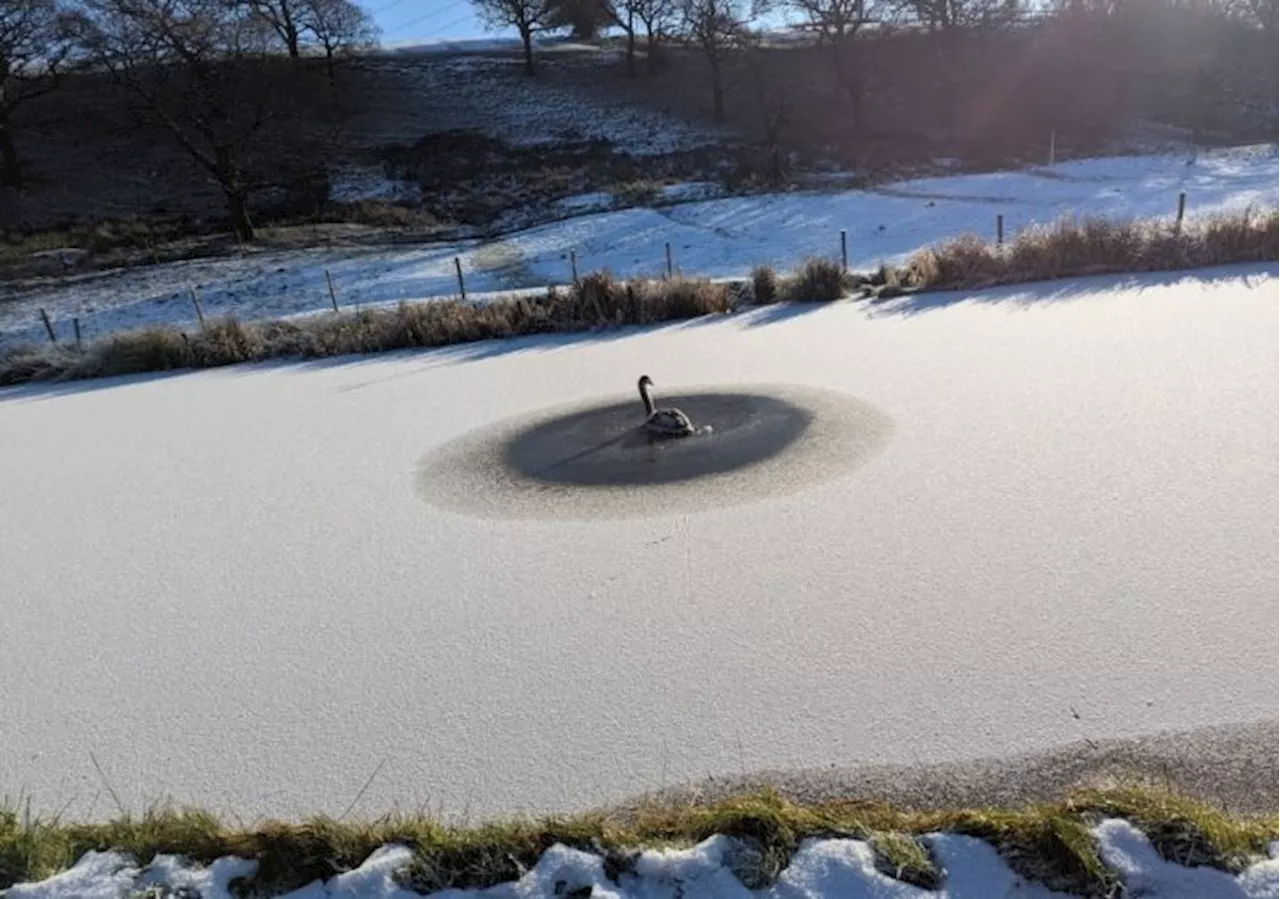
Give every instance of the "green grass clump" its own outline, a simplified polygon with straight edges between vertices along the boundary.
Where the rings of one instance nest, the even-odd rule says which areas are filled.
[[[937,889],[941,883],[941,875],[923,846],[913,835],[895,831],[884,831],[872,835],[869,842],[876,854],[877,868],[886,875],[924,889]]]
[[[620,184],[613,189],[613,193],[619,204],[627,206],[649,206],[658,200],[663,186],[659,183],[648,179],[640,178]]]
[[[1074,812],[1109,817],[1121,817],[1131,821],[1144,832],[1158,852],[1168,861],[1190,866],[1208,865],[1237,873],[1266,851],[1267,844],[1277,838],[1277,816],[1242,817],[1229,815],[1210,806],[1172,794],[1138,789],[1104,791],[1084,791],[1074,796],[1068,807]]]
[[[1169,859],[1237,870],[1264,853],[1267,841],[1277,838],[1277,817],[1239,818],[1188,799],[1144,789],[1080,792],[1064,802],[1015,809],[899,810],[881,802],[851,801],[806,805],[789,802],[770,790],[708,804],[648,804],[629,811],[493,823],[474,828],[447,827],[425,816],[390,816],[367,822],[317,818],[299,823],[268,822],[248,828],[231,826],[200,810],[159,808],[100,824],[71,824],[37,818],[15,808],[0,808],[0,890],[17,882],[38,880],[69,867],[88,850],[118,850],[145,864],[157,853],[179,854],[204,865],[229,854],[258,861],[256,874],[236,887],[241,894],[284,891],[357,867],[378,847],[394,843],[412,848],[414,860],[398,877],[405,886],[423,892],[455,888],[483,888],[518,878],[556,843],[602,854],[611,879],[631,869],[638,849],[689,846],[718,833],[734,838],[735,853],[728,863],[745,885],[754,888],[774,883],[804,839],[842,837],[869,840],[879,866],[887,875],[927,888],[937,887],[942,877],[919,837],[934,832],[959,832],[989,841],[1018,874],[1053,888],[1086,895],[1110,895],[1117,886],[1114,876],[1101,862],[1089,828],[1103,817],[1123,817],[1141,827]]]

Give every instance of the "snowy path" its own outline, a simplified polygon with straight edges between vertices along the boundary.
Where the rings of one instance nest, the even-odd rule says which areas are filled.
[[[31,795],[36,807],[85,814],[100,791],[92,751],[130,808],[165,794],[240,816],[340,813],[384,761],[358,812],[427,805],[454,815],[597,805],[671,781],[764,769],[965,759],[1187,727],[1274,718],[1277,701],[1277,282],[1273,265],[1192,274],[1078,281],[934,298],[873,310],[861,304],[774,309],[658,329],[480,344],[440,351],[0,391],[0,793]],[[700,384],[780,383],[844,391],[893,416],[895,436],[866,466],[842,480],[754,504],[649,518],[583,521],[488,521],[427,506],[414,487],[424,453],[474,428],[559,403],[630,394],[641,370],[669,392]]]
[[[191,322],[194,316],[187,289],[197,286],[207,315],[233,312],[247,319],[326,309],[329,302],[323,271],[330,270],[342,304],[391,302],[457,293],[453,258],[460,257],[471,294],[569,281],[569,251],[576,252],[579,271],[607,268],[623,276],[656,275],[664,268],[665,244],[671,242],[676,265],[688,275],[742,276],[759,263],[789,268],[808,255],[839,255],[839,230],[848,230],[851,266],[864,269],[901,258],[924,245],[968,232],[993,235],[996,215],[1003,214],[1008,234],[1032,222],[1050,222],[1064,215],[1121,217],[1172,216],[1179,191],[1186,191],[1189,216],[1251,207],[1270,210],[1278,204],[1276,155],[1269,147],[1209,153],[1190,166],[1184,156],[1121,157],[1065,163],[1054,168],[923,179],[865,191],[776,194],[698,202],[656,209],[637,208],[587,215],[518,232],[487,244],[466,243],[391,249],[343,248],[249,254],[241,258],[200,260],[83,276],[20,291],[0,286],[0,342],[44,339],[38,309],[44,307],[68,336],[71,316],[79,315],[87,337],[158,321]]]

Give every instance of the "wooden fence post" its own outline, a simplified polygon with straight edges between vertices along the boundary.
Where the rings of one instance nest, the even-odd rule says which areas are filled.
[[[1180,233],[1184,218],[1186,201],[1186,195],[1185,191],[1181,191],[1178,196],[1178,201],[1176,218],[1174,231],[1176,235]]]
[[[333,310],[335,313],[339,311],[339,307],[336,300],[336,294],[329,270],[326,269],[324,273]]]
[[[847,230],[841,229],[840,234],[842,269],[842,271],[848,272]]]
[[[997,246],[1003,246],[1003,241],[1004,228],[1003,225],[1003,214],[997,214],[996,223]]]
[[[190,297],[194,307],[200,325],[203,329],[205,320],[196,289],[194,286],[190,286],[189,291]]]
[[[83,354],[81,327],[78,316],[72,318],[75,342],[77,350],[79,353]]]
[[[459,257],[455,257],[455,269],[459,287],[461,298],[464,302],[466,299],[466,292],[461,265]]]
[[[42,306],[39,311],[47,334],[51,343],[56,345],[57,342],[55,333],[48,315],[45,309]]]
[[[576,250],[571,249],[569,253],[569,258],[571,269],[572,284],[576,285],[579,283],[579,279],[576,261]]]
[[[670,242],[666,242],[665,247],[666,278],[670,279],[673,274],[672,252]]]

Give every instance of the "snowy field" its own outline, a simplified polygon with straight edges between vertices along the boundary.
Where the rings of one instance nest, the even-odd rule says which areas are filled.
[[[476,344],[434,351],[9,389],[0,393],[0,684],[0,790],[73,818],[113,813],[90,753],[130,810],[166,796],[240,818],[342,812],[376,770],[354,813],[425,808],[455,818],[597,806],[668,783],[755,770],[948,761],[1225,723],[1275,719],[1277,703],[1277,279],[1274,265],[1070,282],[907,298],[896,304],[780,307],[659,328]],[[892,417],[894,433],[874,458],[840,480],[738,505],[674,504],[667,515],[573,521],[481,518],[428,505],[416,487],[425,455],[472,430],[567,402],[631,398],[640,371],[669,391],[760,382],[843,392]]]
[[[324,270],[331,272],[341,304],[354,305],[457,295],[454,257],[460,257],[470,294],[564,283],[570,279],[569,254],[575,252],[580,272],[605,267],[622,276],[656,275],[664,269],[665,243],[671,242],[676,266],[687,274],[720,277],[745,275],[757,263],[788,267],[813,254],[839,255],[839,230],[847,229],[851,265],[862,269],[901,259],[919,247],[969,231],[993,236],[996,214],[1002,214],[1009,234],[1032,222],[1050,222],[1063,215],[1123,217],[1173,215],[1179,191],[1186,191],[1189,215],[1276,207],[1279,200],[1274,147],[1205,154],[1190,166],[1185,156],[1120,157],[1067,163],[1052,168],[923,179],[866,190],[773,194],[588,214],[510,234],[500,240],[391,249],[339,247],[283,252],[253,252],[232,258],[190,261],[0,287],[0,342],[45,339],[38,310],[45,307],[65,338],[70,336],[70,317],[79,315],[86,337],[155,322],[194,322],[188,290],[196,286],[208,316],[231,312],[245,318],[274,317],[329,308]],[[594,195],[583,199],[587,209],[604,199]]]
[[[634,861],[634,871],[609,880],[602,857],[557,845],[545,852],[537,865],[516,882],[482,890],[450,890],[434,894],[439,899],[555,899],[589,890],[593,899],[910,899],[1049,899],[1063,895],[1017,877],[989,845],[964,835],[932,834],[925,838],[931,857],[944,873],[940,890],[923,890],[884,875],[875,869],[872,847],[860,840],[814,839],[802,845],[773,887],[750,892],[733,874],[734,841],[717,835],[688,850],[646,851]],[[256,863],[228,856],[203,869],[175,856],[159,855],[144,867],[118,853],[88,853],[73,869],[39,884],[21,885],[9,891],[9,899],[114,899],[166,889],[205,899],[232,899],[229,882],[254,873]],[[1142,833],[1125,821],[1109,818],[1092,829],[1104,864],[1124,882],[1127,895],[1156,899],[1275,899],[1279,894],[1275,843],[1270,848],[1270,859],[1256,863],[1236,877],[1208,868],[1189,868],[1165,862]],[[359,868],[287,894],[287,899],[415,899],[420,895],[400,886],[394,875],[413,861],[413,851],[403,845],[380,848]]]

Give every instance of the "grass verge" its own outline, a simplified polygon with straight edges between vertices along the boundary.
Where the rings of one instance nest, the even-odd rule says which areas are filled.
[[[556,842],[602,854],[611,878],[631,869],[639,848],[689,846],[718,833],[737,838],[739,851],[731,866],[747,887],[773,883],[804,838],[833,836],[868,840],[884,873],[921,886],[937,886],[941,877],[918,836],[939,831],[973,835],[992,843],[1017,873],[1047,885],[1085,895],[1108,895],[1115,889],[1114,876],[1102,865],[1088,827],[1103,817],[1123,817],[1136,823],[1170,861],[1207,864],[1237,872],[1277,837],[1277,817],[1234,817],[1196,801],[1145,789],[1081,792],[1062,802],[1015,809],[963,809],[905,812],[880,803],[855,801],[806,806],[789,803],[769,790],[708,805],[654,806],[615,816],[603,813],[464,828],[448,827],[423,816],[393,816],[370,822],[342,822],[320,817],[303,823],[265,823],[251,828],[231,827],[203,811],[162,808],[100,824],[71,824],[36,818],[16,808],[0,808],[0,888],[49,876],[72,865],[87,850],[119,850],[146,864],[156,853],[175,853],[204,864],[229,854],[259,861],[257,874],[236,886],[240,895],[288,890],[357,866],[377,847],[390,843],[404,843],[415,850],[415,862],[401,874],[403,884],[419,891],[481,887],[516,879]]]
[[[731,311],[739,286],[687,278],[618,281],[606,272],[596,272],[566,289],[550,288],[544,296],[481,303],[447,300],[402,303],[397,307],[248,323],[229,317],[186,333],[167,325],[122,332],[92,342],[81,352],[67,346],[24,345],[0,350],[0,386],[36,381],[69,380],[187,368],[204,368],[275,357],[310,358],[454,344],[524,335],[646,324]],[[1261,215],[1244,213],[1189,222],[1179,228],[1160,222],[1061,221],[1051,226],[1029,228],[1001,247],[969,235],[916,253],[904,267],[884,267],[869,277],[851,275],[830,259],[811,258],[789,276],[780,277],[769,266],[755,269],[747,286],[757,303],[834,301],[859,290],[862,296],[882,298],[926,290],[978,289],[1003,284],[1116,272],[1173,270],[1279,258],[1277,212]]]
[[[1280,236],[1276,211],[1261,214],[1248,212],[1189,221],[1179,227],[1164,221],[1110,221],[1102,219],[1063,219],[1052,225],[1031,227],[1017,234],[1012,241],[1002,247],[969,235],[917,252],[897,275],[898,283],[919,290],[979,289],[996,285],[1119,272],[1141,272],[1200,268],[1242,262],[1277,260]]]
[[[87,345],[81,353],[71,346],[19,346],[0,351],[0,386],[35,381],[70,380],[188,368],[207,368],[275,357],[312,358],[420,347],[431,347],[532,334],[581,331],[632,324],[642,325],[729,311],[734,301],[729,285],[687,278],[618,282],[607,273],[593,273],[569,289],[551,289],[541,297],[478,303],[451,300],[403,303],[396,307],[249,323],[228,316],[187,333],[167,325],[115,333]]]

